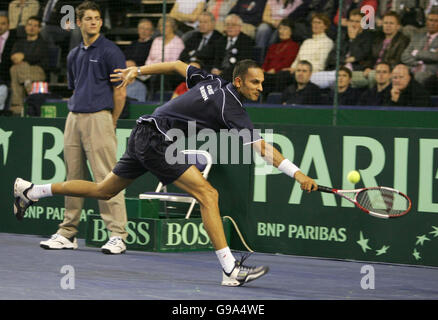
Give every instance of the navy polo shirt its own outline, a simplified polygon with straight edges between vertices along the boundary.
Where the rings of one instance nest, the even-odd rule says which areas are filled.
[[[249,144],[261,139],[250,118],[243,106],[240,95],[234,86],[220,77],[206,72],[190,65],[187,70],[186,84],[190,90],[176,98],[169,101],[162,106],[156,109],[152,115],[145,115],[136,120],[139,123],[146,121],[155,123],[160,131],[164,134],[171,128],[178,128],[184,130],[187,126],[188,122],[195,121],[197,130],[208,128],[217,132],[223,129],[236,129],[244,144]]]
[[[105,109],[110,110],[114,109],[113,94],[113,86],[117,85],[110,82],[110,75],[116,68],[126,68],[126,63],[124,55],[120,49],[111,41],[100,35],[96,41],[87,48],[85,47],[83,42],[78,46],[71,50],[67,57],[68,79],[69,89],[74,90],[72,97],[68,100],[68,107],[70,111],[80,113],[91,113],[100,111]]]

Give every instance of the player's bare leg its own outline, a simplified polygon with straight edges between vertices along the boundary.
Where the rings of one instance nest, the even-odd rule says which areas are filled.
[[[131,184],[133,180],[120,177],[111,172],[105,177],[105,179],[98,183],[82,180],[71,180],[52,184],[51,190],[53,195],[59,195],[79,197],[92,198],[103,200],[107,200],[116,195]]]
[[[219,250],[228,246],[225,235],[222,221],[220,215],[218,203],[218,193],[202,175],[198,169],[194,166],[192,166],[173,183],[179,188],[189,193],[199,201],[202,219],[206,230],[209,236],[215,250]]]
[[[98,183],[82,180],[72,180],[58,183],[43,185],[35,185],[32,183],[19,178],[17,178],[14,184],[14,196],[15,200],[14,205],[14,213],[20,221],[23,217],[26,209],[41,198],[56,195],[95,198],[105,200],[109,199],[117,194],[128,186],[133,180],[122,178],[110,172],[105,178],[104,180]]]
[[[236,261],[231,252],[227,244],[219,209],[218,200],[218,193],[204,177],[195,166],[192,166],[174,182],[176,186],[194,196],[198,201],[200,205],[202,218],[205,228],[216,251],[216,254],[223,268],[223,276],[222,285],[231,286],[240,286],[247,282],[254,280],[262,276],[268,272],[269,268],[264,266],[256,267],[249,267],[242,264],[246,257],[240,261]]]
[[[117,195],[130,184],[132,180],[122,178],[110,172],[104,180],[98,183],[81,180],[72,180],[59,183],[40,185],[35,185],[18,177],[14,184],[14,213],[19,220],[23,219],[26,209],[41,198],[48,197],[55,195],[60,195],[78,197],[87,197],[107,200]],[[45,249],[77,249],[78,246],[76,237],[69,237],[57,232],[51,238],[46,241],[41,241],[40,246]],[[126,247],[121,237],[113,236],[102,248],[102,252],[114,254],[125,253]]]

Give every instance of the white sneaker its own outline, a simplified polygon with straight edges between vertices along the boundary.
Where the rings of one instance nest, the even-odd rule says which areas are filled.
[[[242,257],[241,261],[235,261],[235,266],[231,272],[227,273],[223,270],[223,279],[221,284],[224,286],[241,286],[246,283],[254,280],[259,278],[264,275],[269,271],[269,267],[265,266],[253,267],[245,266],[242,264],[247,257]]]
[[[46,249],[58,250],[61,249],[77,249],[78,247],[76,236],[72,241],[59,234],[54,234],[49,240],[43,241],[40,242],[40,247]]]
[[[30,206],[35,202],[39,200],[36,199],[30,199],[27,195],[29,190],[32,189],[33,185],[32,183],[24,180],[20,178],[16,178],[14,185],[14,214],[18,220],[22,220],[24,216],[26,209]]]
[[[121,254],[125,252],[126,250],[126,246],[122,238],[117,236],[112,236],[114,237],[110,237],[109,241],[103,246],[101,248],[103,253],[108,254]]]

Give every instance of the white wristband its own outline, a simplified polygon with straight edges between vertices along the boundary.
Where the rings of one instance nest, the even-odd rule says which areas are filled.
[[[279,170],[289,176],[293,178],[294,178],[295,173],[300,170],[298,167],[289,160],[288,159],[284,159],[280,164],[278,167]]]

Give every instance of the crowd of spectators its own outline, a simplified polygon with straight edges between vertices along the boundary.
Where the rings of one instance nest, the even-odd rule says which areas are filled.
[[[163,18],[156,24],[146,18],[138,22],[138,39],[122,49],[125,53],[127,66],[132,66],[179,59],[197,65],[230,81],[234,64],[243,59],[253,59],[260,63],[265,73],[264,91],[260,101],[266,101],[271,93],[281,94],[281,104],[333,104],[336,97],[339,105],[416,106],[434,106],[430,97],[438,94],[438,0],[344,0],[342,9],[337,0],[176,0],[163,25]],[[44,0],[14,0],[0,9],[0,110],[8,104],[14,113],[20,113],[32,83],[48,81],[49,66],[47,48],[61,44],[64,55],[81,41],[81,34],[71,21],[62,21],[62,5],[75,5],[82,1]],[[160,76],[139,78],[128,87],[128,98],[142,102],[150,100],[160,87]],[[184,93],[185,88],[180,77],[165,76],[164,88],[167,92],[179,87],[173,97]],[[120,10],[120,2],[97,0],[104,7],[109,19],[113,10]],[[339,48],[337,45],[337,33],[341,29]]]

